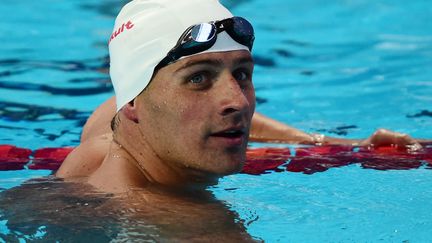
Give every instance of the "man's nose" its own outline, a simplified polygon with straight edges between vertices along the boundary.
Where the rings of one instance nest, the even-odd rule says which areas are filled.
[[[220,102],[221,106],[220,107],[220,114],[224,116],[239,112],[245,112],[249,110],[250,105],[251,105],[247,95],[246,90],[242,88],[236,79],[230,73],[224,76],[224,81],[220,83],[221,87],[220,96],[221,97]]]

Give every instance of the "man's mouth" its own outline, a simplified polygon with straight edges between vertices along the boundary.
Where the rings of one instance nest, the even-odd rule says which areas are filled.
[[[247,135],[247,131],[245,128],[241,127],[242,128],[232,128],[221,131],[211,134],[211,137],[215,138],[216,140],[221,142],[221,145],[226,146],[233,147],[231,146],[237,147],[243,145],[246,141],[247,143],[247,138],[246,133]]]
[[[242,137],[245,133],[244,130],[238,129],[234,129],[230,130],[227,130],[219,132],[213,134],[211,135],[217,137],[230,138],[238,138]]]

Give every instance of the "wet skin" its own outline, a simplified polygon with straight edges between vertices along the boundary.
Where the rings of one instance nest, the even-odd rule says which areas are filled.
[[[249,52],[245,51],[223,52],[201,54],[182,59],[159,70],[148,87],[137,97],[118,112],[118,124],[112,139],[109,134],[100,135],[89,138],[69,156],[57,173],[57,176],[65,178],[82,177],[90,184],[103,191],[112,192],[125,192],[130,187],[144,187],[149,183],[173,187],[204,186],[216,183],[219,177],[239,171],[244,163],[251,122],[255,107],[255,96],[252,78],[254,64]],[[91,161],[104,153],[108,144],[109,148],[101,164],[95,164]],[[78,173],[72,169],[75,164],[84,169]],[[93,159],[85,159],[88,153]]]
[[[240,170],[244,161],[250,126],[255,107],[255,94],[252,82],[253,62],[249,52],[243,51],[234,51],[232,52],[202,54],[179,61],[160,70],[146,90],[134,100],[133,119],[136,119],[137,129],[149,151],[140,151],[157,155],[158,159],[157,163],[163,163],[170,167],[174,167],[178,171],[191,169],[203,176],[222,175],[231,174]],[[120,144],[126,144],[129,142],[115,136]]]
[[[50,232],[54,234],[57,228],[68,229],[79,224],[80,218],[91,218],[98,222],[106,217],[114,219],[122,224],[123,233],[131,231],[132,240],[135,232],[142,232],[138,239],[147,233],[149,226],[157,231],[155,241],[206,242],[222,241],[235,242],[248,242],[252,241],[237,215],[204,188],[215,183],[219,177],[239,171],[244,163],[250,126],[255,107],[255,96],[252,80],[253,62],[249,52],[241,51],[203,54],[181,60],[162,69],[156,74],[149,87],[118,113],[119,123],[112,136],[104,135],[89,138],[76,149],[64,163],[57,175],[65,178],[65,188],[58,182],[52,186],[60,186],[49,194],[37,193],[42,201],[50,202],[48,206],[44,204],[30,204],[13,209],[13,211],[44,212],[35,216],[40,223],[52,228]],[[97,191],[96,196],[106,193],[116,196],[103,197],[104,201],[89,212],[84,208],[74,206],[81,194],[86,199],[86,192],[93,194]],[[38,190],[24,186],[8,192],[4,199],[9,200],[7,204],[14,205],[18,202],[9,201],[17,195],[27,195]],[[11,228],[34,218],[14,218],[14,213],[7,218]],[[71,177],[67,168],[78,161],[84,172]],[[106,153],[102,162],[93,163],[102,153]],[[76,198],[71,201],[62,199],[61,195]],[[63,220],[56,220],[56,214],[60,214]],[[62,211],[71,207],[73,211]],[[43,184],[44,189],[51,186]]]

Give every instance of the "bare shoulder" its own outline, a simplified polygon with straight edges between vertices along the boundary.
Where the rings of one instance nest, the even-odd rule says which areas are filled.
[[[94,172],[101,164],[105,157],[108,152],[112,139],[112,134],[110,133],[105,134],[90,138],[87,139],[83,142],[71,152],[62,164],[62,165],[56,173],[56,177],[64,178],[83,177],[88,176]]]
[[[55,175],[61,178],[68,178],[88,176],[96,170],[100,165],[108,152],[110,144],[112,140],[112,132],[110,127],[110,123],[115,114],[115,97],[111,97],[97,108],[91,115],[84,126],[81,136],[81,144],[72,151],[65,160]]]
[[[92,138],[112,132],[110,126],[112,118],[115,116],[116,110],[116,102],[114,96],[109,99],[103,103],[97,108],[95,110],[88,119],[86,123],[83,128],[81,136],[81,142],[85,142],[88,139]]]

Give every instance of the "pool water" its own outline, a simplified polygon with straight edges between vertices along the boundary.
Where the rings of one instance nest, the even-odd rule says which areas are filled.
[[[257,111],[306,131],[323,133],[329,136],[356,138],[368,137],[375,129],[382,127],[410,134],[415,137],[432,138],[432,32],[430,26],[432,19],[432,7],[430,2],[422,0],[407,1],[397,0],[389,1],[346,0],[328,1],[309,0],[229,1],[224,3],[237,15],[244,16],[255,25],[257,37],[254,48],[256,67],[254,77],[258,103]],[[30,148],[73,146],[78,144],[81,127],[94,108],[113,95],[107,72],[108,64],[107,42],[117,12],[126,1],[60,1],[44,0],[37,1],[6,0],[0,7],[0,89],[0,143]],[[428,242],[432,233],[432,171],[425,166],[409,170],[382,170],[364,169],[357,163],[319,173],[309,174],[286,172],[272,172],[257,176],[242,174],[225,177],[211,191],[235,212],[251,236],[269,242]],[[0,171],[0,189],[5,190],[17,186],[29,179],[49,175],[50,171],[21,170],[17,171]],[[0,222],[0,235],[12,234],[3,218]],[[270,146],[253,143],[252,147]],[[27,237],[16,232],[21,240]]]

